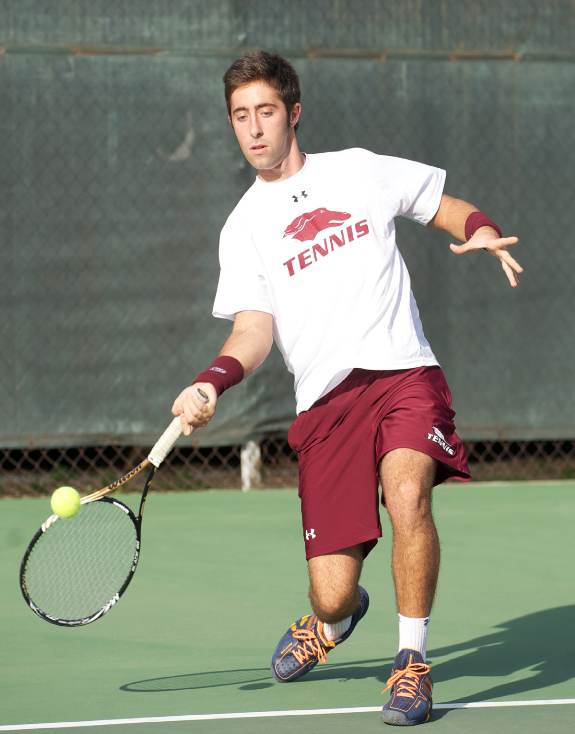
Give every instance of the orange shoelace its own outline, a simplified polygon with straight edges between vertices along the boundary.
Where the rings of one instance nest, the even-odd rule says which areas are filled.
[[[291,652],[300,665],[317,656],[318,662],[322,664],[327,662],[327,652],[326,648],[331,648],[335,647],[335,642],[327,639],[322,633],[322,626],[319,622],[315,629],[296,629],[293,633],[293,637],[299,641],[298,646],[294,648]]]
[[[388,680],[384,691],[388,690],[397,684],[395,695],[415,698],[420,684],[420,679],[430,673],[431,666],[421,663],[409,663],[405,669],[395,669]]]

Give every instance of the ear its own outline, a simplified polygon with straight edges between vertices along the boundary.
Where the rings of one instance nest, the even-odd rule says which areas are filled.
[[[299,120],[301,115],[301,109],[302,111],[301,103],[297,102],[293,106],[291,110],[290,117],[290,126],[295,127]]]

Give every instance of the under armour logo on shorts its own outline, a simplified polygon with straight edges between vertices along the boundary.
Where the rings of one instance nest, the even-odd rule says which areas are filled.
[[[305,530],[305,535],[306,541],[311,539],[315,539],[316,537],[315,529],[311,528],[313,529],[308,530]]]

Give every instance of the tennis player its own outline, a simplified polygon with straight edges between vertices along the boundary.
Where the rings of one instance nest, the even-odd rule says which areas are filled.
[[[381,535],[378,503],[378,484],[393,528],[392,567],[399,621],[399,646],[389,679],[390,699],[383,707],[382,718],[387,724],[410,725],[428,721],[432,705],[432,682],[426,656],[428,623],[438,576],[440,548],[432,513],[432,487],[448,479],[470,479],[464,448],[456,432],[449,388],[424,333],[411,289],[409,274],[395,241],[395,219],[400,216],[444,231],[464,244],[449,245],[455,255],[477,252],[496,257],[513,288],[522,269],[507,249],[519,238],[502,236],[499,227],[473,205],[443,193],[445,172],[438,168],[358,148],[310,155],[299,150],[296,131],[301,113],[299,81],[293,67],[281,57],[260,50],[236,60],[223,76],[229,120],[243,154],[258,175],[230,215],[221,233],[219,253],[221,269],[212,315],[233,321],[233,327],[218,356],[175,400],[172,413],[181,417],[184,434],[212,419],[219,395],[263,364],[275,340],[294,379],[298,415],[289,432],[289,442],[298,455],[303,534],[310,581],[310,599],[313,612],[296,620],[281,638],[272,656],[272,671],[279,682],[298,680],[349,637],[369,607],[368,593],[358,584],[363,562]],[[206,404],[198,397],[197,386],[210,396]]]

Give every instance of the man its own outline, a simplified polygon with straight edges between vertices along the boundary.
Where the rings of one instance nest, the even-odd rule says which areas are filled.
[[[348,637],[368,609],[368,593],[358,585],[363,561],[381,535],[378,507],[378,484],[393,528],[392,568],[399,616],[399,649],[388,684],[392,696],[381,712],[385,723],[401,725],[422,723],[428,719],[432,706],[430,666],[426,662],[427,628],[439,570],[439,542],[431,511],[431,487],[449,478],[470,479],[463,446],[455,431],[449,387],[424,335],[405,266],[395,242],[394,218],[400,215],[445,231],[465,244],[450,246],[455,255],[483,249],[498,258],[512,288],[517,285],[516,274],[523,270],[505,248],[518,242],[516,237],[503,238],[496,225],[472,205],[443,194],[445,171],[418,163],[356,149],[312,155],[301,153],[295,134],[301,112],[298,76],[286,60],[262,51],[239,58],[223,76],[229,119],[244,156],[257,172],[256,179],[227,220],[220,237],[220,277],[213,312],[216,317],[233,320],[233,328],[218,357],[174,402],[173,413],[180,416],[184,433],[211,420],[220,394],[256,369],[266,359],[274,339],[295,379],[298,416],[289,431],[290,444],[298,453],[303,530],[310,581],[310,599],[314,613],[299,618],[281,638],[271,660],[276,680],[288,682],[305,674]]]

